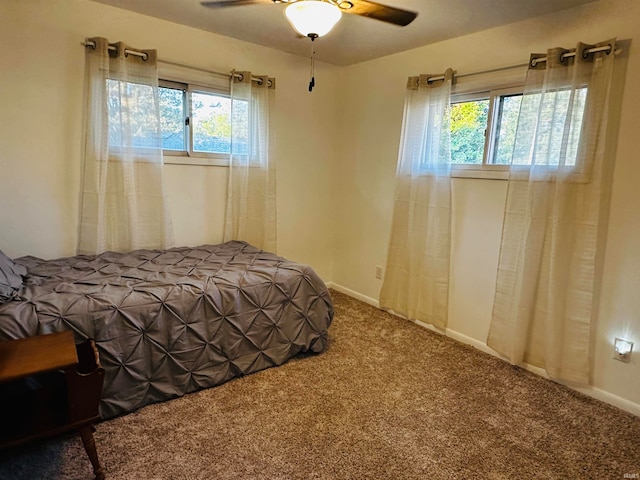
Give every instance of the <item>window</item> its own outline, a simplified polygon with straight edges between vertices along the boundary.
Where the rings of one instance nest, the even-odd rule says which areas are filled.
[[[522,93],[498,95],[495,101],[495,112],[493,125],[494,129],[494,135],[492,136],[491,163],[495,165],[509,165],[511,162],[511,158],[514,145],[519,113],[522,101]]]
[[[454,173],[460,176],[501,178],[500,172],[504,172],[502,177],[506,178],[507,170],[511,160],[522,95],[522,89],[501,90],[453,95],[451,105],[451,154]]]
[[[483,157],[486,131],[489,108],[489,100],[485,98],[479,98],[477,99],[459,100],[451,105],[451,155],[452,163],[459,164],[474,164],[479,165],[483,163]]]
[[[205,92],[200,92],[194,91],[191,95],[191,100],[192,114],[191,114],[193,133],[192,139],[194,152],[222,154],[231,154],[231,149],[230,141],[231,133],[231,101],[229,97],[225,97]]]
[[[519,137],[531,138],[535,135],[536,140],[535,151],[536,158],[541,158],[545,161],[536,163],[542,163],[548,166],[558,167],[562,161],[564,166],[576,170],[578,160],[578,150],[587,95],[587,87],[573,89],[561,89],[546,91],[544,95],[530,94],[522,105]],[[513,165],[530,165],[530,146],[525,149],[516,145],[513,151]],[[541,118],[538,122],[538,114]]]
[[[557,166],[559,162],[557,156],[563,135],[569,135],[568,151],[566,157],[566,166],[575,166],[578,153],[580,131],[586,100],[586,88],[576,90],[576,94],[571,97],[570,90],[559,90],[555,92],[546,92],[544,96],[529,94],[524,106],[522,88],[512,88],[499,90],[452,95],[451,108],[451,148],[452,168],[454,176],[486,178],[507,178],[509,166],[513,155],[513,165],[530,165],[529,151],[519,151],[515,143],[519,117],[523,117],[520,121],[520,130],[530,129],[532,136],[535,129],[540,143],[547,148],[538,149],[545,157],[546,165]],[[550,104],[548,109],[538,108],[542,97]],[[538,123],[538,111],[546,112],[545,119]],[[570,131],[564,132],[565,124],[570,125]],[[567,118],[569,111],[572,118]]]
[[[176,152],[187,152],[187,141],[187,119],[189,115],[187,110],[186,91],[187,86],[183,84],[172,83],[164,81],[159,89],[159,96],[161,123],[162,141],[162,147],[165,152],[169,151]]]
[[[228,94],[212,88],[170,81],[161,80],[159,93],[163,150],[167,163],[192,163],[218,165],[227,165],[231,151],[231,100]],[[241,120],[246,117],[246,109],[242,108],[242,102],[237,101],[234,113]],[[241,151],[246,149],[246,144],[233,147]],[[176,161],[176,157],[189,157],[188,161]]]
[[[145,116],[145,106],[153,105],[154,90],[148,83],[107,78],[108,108],[108,141],[113,158],[117,158],[124,144],[133,146],[137,154],[144,156],[145,152],[162,148],[165,163],[228,166],[231,152],[242,155],[248,153],[249,105],[247,101],[234,98],[233,119],[228,76],[167,63],[159,65],[159,101],[161,141],[158,136],[156,119]],[[232,147],[231,136],[232,123],[234,128],[234,142]],[[124,138],[125,133],[132,138]]]
[[[109,78],[105,81],[107,82],[108,122],[108,143],[112,153],[117,157],[121,151],[124,145],[128,145],[137,152],[142,152],[146,149],[158,149],[159,145],[156,119],[147,105],[153,105],[153,88],[147,84],[130,82]]]

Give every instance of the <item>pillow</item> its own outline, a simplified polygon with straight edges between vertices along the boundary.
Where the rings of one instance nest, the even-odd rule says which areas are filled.
[[[0,251],[0,304],[7,302],[17,296],[22,288],[23,284],[23,278],[27,273],[26,268],[13,262],[13,260]]]

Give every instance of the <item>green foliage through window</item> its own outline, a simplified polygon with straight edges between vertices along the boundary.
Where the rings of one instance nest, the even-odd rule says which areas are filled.
[[[507,90],[466,94],[454,98],[451,107],[451,158],[453,164],[464,165],[510,165],[515,145],[516,132],[523,95],[518,90]]]
[[[248,102],[244,100],[233,100],[227,95],[206,90],[190,90],[189,85],[175,82],[162,81],[159,90],[159,98],[162,139],[162,147],[166,153],[180,154],[182,152],[199,156],[221,156],[230,155],[232,148],[232,124],[234,133],[233,153],[246,154],[248,147]]]
[[[489,109],[489,99],[477,100],[451,104],[451,155],[452,163],[465,164],[482,164],[483,160],[485,139],[485,134]]]
[[[498,107],[498,113],[496,117],[496,130],[493,161],[491,163],[502,165],[510,165],[514,146],[516,131],[522,98],[521,94],[515,95],[510,95],[500,96],[497,103]]]
[[[184,103],[184,91],[178,89],[161,87],[159,90],[159,98],[161,117],[161,125],[163,149],[170,150],[182,151],[186,150],[185,125],[186,112]]]
[[[474,93],[454,96],[451,106],[451,160],[453,164],[487,166],[530,165],[532,161],[537,165],[574,167],[578,162],[580,138],[587,94],[587,88],[559,89],[542,93],[530,92],[525,96],[519,89],[508,89]],[[534,140],[537,144],[537,158],[531,158],[531,144]]]

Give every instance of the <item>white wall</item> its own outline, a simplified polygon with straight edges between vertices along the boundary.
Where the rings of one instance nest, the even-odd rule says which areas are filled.
[[[631,339],[640,347],[640,187],[640,164],[638,142],[640,127],[640,52],[633,43],[640,44],[640,3],[636,0],[605,0],[545,17],[490,30],[352,66],[342,70],[343,125],[350,126],[343,138],[343,152],[336,188],[340,208],[337,222],[333,280],[335,284],[376,301],[382,282],[375,278],[375,265],[385,265],[391,219],[395,170],[400,134],[406,77],[420,73],[441,73],[448,67],[466,73],[525,63],[531,51],[542,52],[553,46],[573,47],[578,41],[595,42],[615,37],[633,40],[628,59],[626,82],[621,115],[610,223],[604,268],[603,291],[597,335],[593,394],[614,401],[640,413],[640,352],[633,355],[631,365],[612,360],[612,343],[616,334]],[[494,180],[453,179],[453,228],[449,326],[454,336],[463,337],[479,346],[485,345],[491,314],[507,182]]]
[[[333,225],[332,208],[333,171],[338,155],[336,134],[339,106],[335,95],[338,68],[320,63],[316,66],[318,84],[312,95],[308,91],[308,60],[266,48],[85,0],[0,0],[0,248],[12,257],[28,254],[49,258],[75,254],[77,235],[84,55],[81,43],[86,37],[102,36],[140,48],[156,48],[161,60],[222,72],[238,69],[277,77],[275,126],[278,137],[278,167],[279,253],[294,260],[312,265],[323,278],[331,278]],[[165,178],[178,246],[221,242],[226,189],[227,168],[167,165]]]

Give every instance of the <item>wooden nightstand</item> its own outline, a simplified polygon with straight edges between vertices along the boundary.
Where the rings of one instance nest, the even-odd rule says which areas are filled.
[[[12,447],[35,439],[58,434],[71,430],[78,430],[91,463],[96,480],[103,480],[105,476],[98,459],[92,425],[100,419],[98,408],[104,376],[95,344],[91,340],[76,346],[71,330],[57,333],[4,342],[0,342],[0,448]]]

